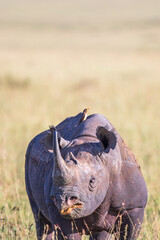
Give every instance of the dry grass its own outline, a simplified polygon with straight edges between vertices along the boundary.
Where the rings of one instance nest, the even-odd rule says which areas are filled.
[[[107,116],[134,152],[141,166],[148,187],[149,197],[143,227],[139,239],[160,239],[160,198],[159,189],[160,167],[159,163],[160,149],[159,131],[160,107],[160,70],[159,66],[160,60],[160,17],[159,13],[160,5],[159,1],[140,1],[129,2],[124,0],[108,2],[104,1],[34,1],[8,1],[1,0],[0,5],[0,130],[0,216],[0,239],[35,239],[35,227],[25,190],[24,179],[24,157],[28,142],[38,133],[48,128],[48,124],[57,124],[66,117],[77,113],[87,107],[91,108],[90,113],[98,112]]]

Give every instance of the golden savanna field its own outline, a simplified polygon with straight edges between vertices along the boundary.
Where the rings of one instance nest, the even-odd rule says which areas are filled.
[[[138,239],[149,240],[160,240],[160,0],[129,1],[125,0],[116,1],[62,0],[33,0],[0,0],[0,7],[0,239],[6,240],[17,239],[15,240],[36,239],[35,226],[31,210],[25,189],[24,174],[24,167],[25,151],[30,140],[37,134],[47,129],[50,124],[56,125],[65,118],[81,112],[84,108],[89,107],[89,114],[98,112],[106,116],[112,123],[136,156],[147,184],[148,190],[148,203],[146,208],[144,221],[140,235]]]

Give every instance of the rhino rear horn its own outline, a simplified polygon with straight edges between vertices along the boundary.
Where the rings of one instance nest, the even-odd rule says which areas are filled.
[[[113,130],[107,130],[107,128],[102,126],[99,126],[96,131],[97,138],[99,139],[105,151],[106,150],[111,148],[114,149],[115,147],[117,142],[117,138]]]

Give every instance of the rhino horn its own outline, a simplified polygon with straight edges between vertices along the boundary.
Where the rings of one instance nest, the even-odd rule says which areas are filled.
[[[53,146],[54,162],[54,166],[52,176],[53,179],[56,179],[56,177],[62,177],[64,179],[70,178],[72,174],[72,171],[64,160],[61,155],[59,144],[59,137],[62,142],[63,140],[63,145],[66,141],[66,145],[68,141],[64,140],[58,133],[56,129],[54,129],[53,134]]]

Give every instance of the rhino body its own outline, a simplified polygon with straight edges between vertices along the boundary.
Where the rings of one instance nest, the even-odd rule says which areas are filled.
[[[111,234],[115,234],[115,239],[137,239],[143,220],[144,210],[147,200],[147,188],[138,164],[133,154],[124,142],[118,133],[108,120],[103,115],[95,114],[88,116],[86,120],[81,122],[82,112],[77,115],[66,119],[57,126],[41,133],[34,138],[29,144],[26,155],[25,172],[26,189],[34,216],[36,225],[37,239],[43,239],[45,234],[46,239],[69,239],[80,240],[82,235],[90,235],[90,239],[105,240]]]

